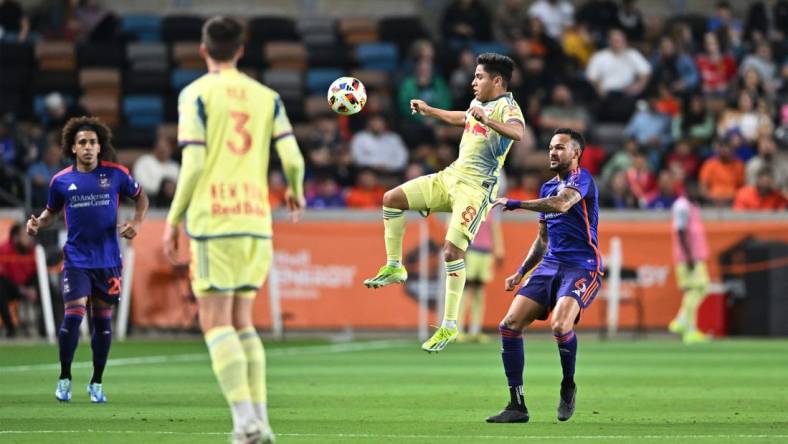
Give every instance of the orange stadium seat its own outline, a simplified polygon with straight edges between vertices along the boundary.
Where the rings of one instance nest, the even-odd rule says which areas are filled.
[[[61,41],[44,41],[37,44],[35,50],[36,60],[37,58],[40,70],[62,70],[66,71],[75,69],[76,65],[75,48],[73,42]]]

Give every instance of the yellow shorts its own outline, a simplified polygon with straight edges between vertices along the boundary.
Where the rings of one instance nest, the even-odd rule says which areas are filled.
[[[493,265],[494,259],[492,253],[469,249],[466,253],[465,257],[466,275],[466,282],[477,282],[486,283],[492,280],[493,274]]]
[[[684,290],[693,289],[702,289],[708,286],[710,280],[704,261],[696,261],[693,270],[690,272],[686,264],[682,262],[676,265],[676,271],[677,283],[680,289]]]
[[[273,255],[272,240],[249,237],[229,237],[199,240],[191,239],[191,265],[192,289],[196,296],[207,293],[233,293],[247,297],[254,297],[264,282],[270,269]]]
[[[485,219],[497,194],[497,183],[473,185],[446,171],[443,170],[437,173],[419,177],[400,185],[408,200],[409,209],[416,211],[439,212],[451,212],[451,216],[446,239],[464,251],[474,238],[480,225]]]

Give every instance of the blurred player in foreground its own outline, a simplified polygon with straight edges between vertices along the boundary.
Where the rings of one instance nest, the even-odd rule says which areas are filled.
[[[268,273],[272,259],[272,221],[268,197],[267,179],[271,144],[276,147],[288,181],[287,205],[293,220],[298,220],[304,207],[303,188],[304,163],[279,94],[236,70],[236,63],[243,54],[244,28],[238,21],[225,17],[213,17],[204,24],[200,51],[210,71],[184,88],[179,97],[178,143],[183,147],[182,168],[163,237],[165,254],[175,263],[178,228],[185,215],[185,229],[190,239],[192,288],[197,297],[200,321],[214,371],[222,391],[231,407],[234,426],[233,441],[239,443],[271,443],[274,439],[267,417],[264,348],[252,322],[252,311],[254,300]]]
[[[62,143],[63,156],[72,158],[73,164],[54,175],[50,182],[47,207],[39,216],[32,215],[25,226],[29,235],[37,235],[38,231],[51,225],[59,212],[64,209],[67,228],[67,240],[64,246],[63,295],[65,310],[63,321],[58,333],[61,370],[55,393],[57,400],[65,402],[71,399],[71,366],[80,335],[80,325],[85,315],[88,301],[90,302],[93,329],[91,343],[93,354],[93,375],[87,389],[91,401],[95,403],[107,402],[102,383],[103,374],[110,350],[112,306],[119,301],[121,291],[122,261],[118,235],[131,239],[135,237],[149,205],[148,197],[124,166],[107,161],[114,157],[110,129],[96,118],[80,117],[70,119],[62,130]],[[117,225],[117,210],[121,194],[135,200],[135,212],[132,220],[121,225]]]
[[[505,281],[505,290],[512,291],[525,275],[529,276],[517,293],[500,325],[503,363],[510,391],[510,402],[501,413],[487,418],[487,422],[497,423],[528,422],[529,416],[525,403],[523,385],[524,357],[523,330],[535,320],[545,320],[551,313],[551,325],[558,348],[563,373],[557,417],[561,421],[567,421],[574,413],[577,388],[574,379],[577,344],[574,328],[580,317],[580,312],[591,304],[596,296],[601,282],[602,262],[597,246],[598,190],[591,174],[578,166],[585,144],[582,135],[570,129],[560,128],[554,132],[549,145],[550,169],[557,175],[542,185],[539,199],[523,201],[501,198],[495,202],[509,211],[523,209],[539,212],[539,232],[519,270]]]
[[[464,127],[457,160],[440,172],[416,178],[385,193],[383,202],[384,236],[388,262],[379,270],[377,275],[363,282],[370,289],[407,281],[407,272],[401,262],[403,240],[406,222],[404,215],[405,210],[425,212],[450,212],[451,216],[444,246],[446,282],[443,322],[431,338],[422,344],[422,349],[428,352],[439,352],[458,337],[457,323],[459,307],[466,280],[465,252],[474,238],[491,207],[497,192],[500,171],[512,144],[523,137],[525,123],[521,109],[507,90],[514,66],[511,58],[499,54],[487,53],[479,55],[472,85],[475,97],[466,111],[449,111],[432,107],[422,100],[410,100],[412,112],[436,118],[451,125]]]
[[[705,263],[708,256],[708,248],[700,208],[685,195],[681,195],[674,202],[672,206],[673,221],[672,225],[673,241],[673,253],[677,283],[683,294],[682,303],[679,311],[674,319],[669,325],[669,330],[674,333],[682,335],[682,339],[686,343],[706,342],[709,338],[697,330],[697,314],[698,308],[705,297],[709,283],[709,278]]]

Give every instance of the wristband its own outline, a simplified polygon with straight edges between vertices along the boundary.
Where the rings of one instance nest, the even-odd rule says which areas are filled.
[[[506,210],[513,211],[511,210],[520,209],[521,207],[521,202],[520,200],[512,199],[507,199],[505,206]]]

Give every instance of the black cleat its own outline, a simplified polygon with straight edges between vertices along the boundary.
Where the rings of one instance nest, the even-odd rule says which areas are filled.
[[[557,410],[557,417],[559,421],[566,421],[570,419],[575,411],[575,404],[577,389],[576,385],[566,386],[562,385],[560,395],[560,401]]]
[[[486,423],[527,423],[529,420],[529,414],[527,409],[524,405],[514,404],[510,402],[505,409],[498,414],[486,418]]]

